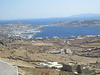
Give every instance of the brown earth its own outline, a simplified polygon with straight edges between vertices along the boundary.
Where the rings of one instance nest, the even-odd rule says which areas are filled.
[[[15,65],[19,67],[19,73],[22,75],[22,74],[27,75],[67,75],[67,73],[62,71],[61,73],[61,71],[59,72],[55,70],[51,69],[44,69],[34,68],[37,66],[36,63],[36,62],[51,61],[62,63],[66,64],[70,62],[77,62],[83,64],[92,63],[96,63],[94,62],[100,61],[100,57],[98,57],[100,54],[99,49],[98,49],[96,53],[97,53],[97,57],[94,57],[89,56],[87,57],[83,55],[84,56],[80,56],[84,53],[80,52],[91,48],[92,49],[98,48],[100,47],[100,36],[96,37],[98,36],[93,37],[79,36],[80,37],[64,38],[50,38],[36,39],[32,39],[28,40],[22,39],[11,40],[3,41],[1,38],[0,45],[0,56],[2,60],[7,62],[13,65]],[[51,51],[59,51],[61,49],[68,49],[68,48],[72,50],[73,52],[73,54],[72,55],[66,54],[50,54]],[[91,52],[93,56],[95,53],[95,52]],[[36,41],[33,44],[32,40]]]

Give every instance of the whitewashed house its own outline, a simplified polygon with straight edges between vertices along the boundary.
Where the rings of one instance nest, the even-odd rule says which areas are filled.
[[[60,53],[63,54],[65,54],[65,50],[64,49],[60,49]]]
[[[72,54],[72,53],[71,49],[66,49],[66,54]]]

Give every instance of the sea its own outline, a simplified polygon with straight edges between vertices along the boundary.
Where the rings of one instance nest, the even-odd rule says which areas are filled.
[[[26,23],[34,25],[42,25],[43,26],[45,27],[42,27],[44,28],[40,29],[42,31],[38,33],[33,36],[33,38],[39,38],[37,37],[45,38],[49,37],[47,38],[58,37],[65,38],[75,36],[80,36],[95,35],[100,35],[100,26],[90,27],[64,27],[50,26],[46,26],[44,25],[56,22],[61,21],[61,19],[56,19],[58,20],[54,19],[48,20],[49,19],[44,20],[43,18],[43,20],[39,19],[35,20],[22,20],[24,21],[21,20],[20,22]],[[12,21],[0,21],[0,24],[3,24],[16,22],[19,20],[14,20]],[[72,19],[67,19],[66,21],[72,21]],[[78,20],[81,18],[77,19],[73,19],[74,20]],[[64,18],[63,22],[65,20]],[[84,20],[86,19],[81,19]],[[27,33],[30,34],[32,33]]]
[[[33,38],[39,38],[37,37],[48,38],[56,37],[65,38],[75,36],[75,37],[78,36],[85,36],[90,35],[88,36],[93,35],[91,36],[95,35],[93,36],[98,35],[100,35],[100,26],[90,27],[61,27],[53,26],[49,26],[47,27],[43,27],[45,28],[41,29],[41,32],[36,34],[36,35],[33,36]]]

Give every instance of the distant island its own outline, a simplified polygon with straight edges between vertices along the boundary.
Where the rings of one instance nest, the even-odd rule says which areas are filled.
[[[57,26],[70,27],[81,27],[94,26],[100,26],[100,20],[83,20],[79,21],[75,21],[63,22],[58,22],[46,25],[49,26]]]

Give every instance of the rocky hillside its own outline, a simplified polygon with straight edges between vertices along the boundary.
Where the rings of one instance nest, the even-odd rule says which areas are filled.
[[[38,38],[30,39],[22,39],[10,40],[6,40],[1,38],[0,41],[0,59],[13,65],[18,66],[18,69],[19,75],[52,75],[76,75],[74,74],[70,74],[70,72],[69,70],[65,70],[61,69],[60,71],[54,68],[49,68],[45,66],[39,65],[37,65],[46,62],[59,62],[57,63],[64,65],[62,64],[67,65],[72,62],[75,63],[84,64],[90,64],[90,65],[89,72],[94,69],[95,70],[94,74],[96,71],[100,72],[100,66],[93,64],[91,64],[89,63],[95,63],[100,61],[100,36],[76,36],[78,37],[62,38],[48,38],[36,39]],[[70,54],[60,53],[56,54],[53,52],[57,52],[62,50],[60,49],[69,49],[74,53]],[[74,73],[74,70],[72,70],[71,73]],[[94,75],[92,74],[86,74],[89,75]],[[65,69],[67,68],[65,67],[64,67]]]
[[[59,22],[51,24],[47,24],[50,26],[58,26],[71,27],[79,27],[83,26],[81,27],[86,26],[100,26],[100,20],[83,20],[81,21],[76,21],[64,22]]]

